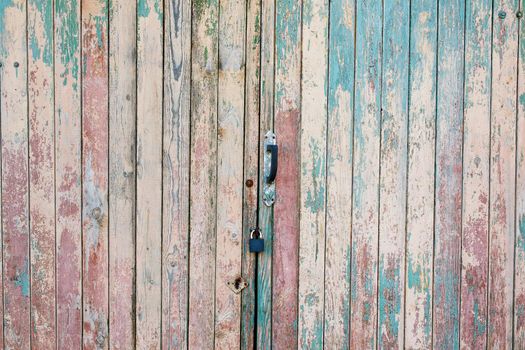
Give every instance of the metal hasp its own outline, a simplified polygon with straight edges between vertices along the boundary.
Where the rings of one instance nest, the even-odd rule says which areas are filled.
[[[266,206],[273,206],[276,197],[275,180],[277,174],[278,158],[278,148],[277,144],[276,135],[272,131],[268,131],[265,135],[264,142],[264,170],[263,193],[263,201]]]

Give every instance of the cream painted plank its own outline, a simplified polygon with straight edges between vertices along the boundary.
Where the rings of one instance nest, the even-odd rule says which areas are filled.
[[[493,3],[492,87],[491,124],[490,196],[489,251],[488,328],[488,348],[512,348],[513,334],[513,314],[515,231],[516,152],[517,80],[518,36],[518,20],[515,14],[519,7],[518,0],[498,0]]]
[[[218,0],[192,2],[192,25],[191,118],[190,209],[190,244],[189,267],[190,271],[189,288],[189,296],[188,345],[190,349],[209,349],[214,347],[214,310],[216,233],[217,185],[217,110],[218,46]]]
[[[463,165],[462,261],[461,303],[460,324],[460,347],[464,349],[482,349],[486,347],[487,313],[488,239],[490,140],[490,103],[492,8],[492,1],[466,2],[465,62],[464,121]]]
[[[380,129],[381,74],[382,64],[382,31],[379,23],[382,23],[382,1],[370,1],[358,0],[356,6],[356,74],[354,128],[353,188],[351,290],[351,348],[376,348],[377,310],[378,235],[379,189]]]
[[[162,212],[162,176],[163,76],[163,8],[161,0],[139,0],[137,4],[137,144],[137,150],[136,229],[137,244],[136,257],[137,284],[136,291],[136,348],[141,349],[161,349],[161,304]]]
[[[135,170],[136,96],[136,3],[120,0],[110,1],[109,23],[109,92],[109,211],[109,294],[110,302],[109,307],[110,349],[130,349],[134,348],[135,276]]]
[[[57,334],[57,349],[80,349],[82,344],[82,275],[81,196],[81,134],[80,33],[80,1],[72,0],[55,0],[55,65],[54,69],[55,81],[55,144],[56,164],[55,169],[56,187],[56,268],[57,294],[56,298]]]
[[[189,269],[188,265],[189,231],[189,198],[190,194],[189,179],[190,157],[190,82],[191,36],[191,0],[168,0],[164,2],[165,10],[164,45],[164,130],[163,161],[163,228],[162,267],[162,348],[167,349],[186,349],[188,345],[187,331],[188,313],[188,289]]]
[[[435,133],[436,101],[436,61],[437,39],[437,0],[427,0],[419,2],[414,2],[411,7],[410,74],[410,86],[408,152],[406,257],[405,298],[405,346],[410,349],[429,349],[432,343],[432,298],[433,272],[434,180]]]
[[[255,277],[256,255],[249,252],[250,229],[256,227],[258,219],[257,202],[259,159],[259,115],[260,101],[261,35],[261,0],[248,0],[247,4],[246,35],[245,41],[246,53],[246,75],[245,98],[244,139],[244,177],[243,204],[242,275],[248,284],[241,294],[241,332],[240,345],[241,349],[254,349],[255,309],[256,305],[255,294]]]
[[[241,305],[241,296],[230,289],[235,286],[235,280],[241,276],[242,245],[243,165],[245,65],[246,0],[220,0],[219,35],[218,122],[217,151],[218,155],[217,176],[217,210],[217,228],[215,299],[215,349],[239,349]]]
[[[53,46],[53,0],[39,1],[30,0],[27,4],[28,36],[28,65],[29,135],[30,238],[31,276],[31,349],[47,349],[54,348],[56,343],[55,310],[55,195],[54,187],[55,177],[54,120],[54,90],[53,67],[54,63]]]
[[[298,327],[298,348],[323,348],[324,320],[324,272],[325,264],[326,160],[328,62],[328,16],[329,4],[327,0],[304,0],[302,22],[302,55],[301,108],[302,112],[301,121],[300,148],[301,165],[300,208],[299,277],[298,302],[299,306]]]
[[[325,289],[324,344],[326,348],[349,349],[350,305],[351,220],[352,214],[352,187],[349,180],[352,176],[353,143],[354,71],[355,44],[354,40],[355,26],[355,0],[332,1],[330,6],[329,81],[328,99],[327,170],[326,238]]]
[[[2,62],[0,96],[2,170],[1,168],[2,192],[2,208],[3,272],[3,348],[8,349],[30,349],[30,276],[29,225],[28,150],[28,99],[27,82],[28,78],[26,21],[27,12],[26,1],[22,0],[2,1],[0,8],[0,62]]]

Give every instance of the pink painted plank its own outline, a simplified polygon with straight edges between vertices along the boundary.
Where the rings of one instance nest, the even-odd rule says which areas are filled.
[[[57,349],[80,349],[82,340],[82,314],[81,305],[82,301],[81,222],[81,100],[80,77],[80,4],[75,0],[55,0],[55,110],[56,198],[56,273],[57,345]]]
[[[82,0],[82,101],[83,105],[82,118],[82,189],[83,267],[83,348],[88,349],[108,348],[108,192],[108,47],[107,0]]]
[[[515,15],[519,7],[518,0],[498,0],[493,3],[493,22],[492,73],[491,134],[490,191],[489,256],[488,325],[488,349],[512,348],[513,330],[513,315],[515,231],[516,149],[516,115],[518,39],[518,21]]]
[[[275,73],[274,128],[279,146],[279,166],[276,181],[276,201],[274,205],[274,233],[272,271],[272,329],[271,338],[273,348],[283,349],[298,342],[297,324],[298,312],[298,277],[299,273],[298,256],[300,225],[299,219],[300,205],[300,162],[299,158],[301,98],[300,92],[301,84],[301,15],[302,1],[276,1],[275,33]]]
[[[522,14],[521,21],[519,25],[519,47],[518,70],[518,92],[517,90],[518,102],[517,139],[517,154],[516,158],[517,162],[516,199],[516,218],[515,275],[514,310],[514,349],[525,349],[525,26],[523,14],[525,4],[522,0],[520,8]]]
[[[1,126],[2,176],[2,201],[3,279],[3,302],[4,312],[3,323],[4,337],[3,346],[7,349],[28,349],[30,345],[30,283],[28,195],[28,124],[27,73],[26,1],[18,0],[1,3],[0,8],[0,60],[3,64],[1,78],[0,114],[2,118]]]
[[[53,29],[53,1],[36,1],[30,0],[28,4],[28,64],[29,77],[28,81],[29,113],[29,138],[30,204],[31,278],[31,349],[49,349],[54,348],[56,343],[55,322],[55,214],[54,167],[55,158],[54,138]]]
[[[190,138],[190,79],[191,31],[191,0],[169,0],[165,2],[164,51],[164,127],[163,200],[163,262],[162,281],[163,285],[162,306],[162,348],[167,349],[184,349],[188,347],[187,329],[188,315],[188,290],[189,268],[188,264],[189,244],[189,196]]]
[[[461,348],[481,349],[486,347],[487,306],[488,216],[489,207],[490,123],[490,78],[492,1],[466,2],[465,63],[465,89],[463,161],[463,204],[462,237],[462,258],[460,344]]]
[[[111,332],[109,339],[109,347],[113,349],[133,349],[135,340],[134,321],[135,304],[135,184],[136,84],[136,63],[134,55],[136,47],[136,2],[113,0],[111,4],[110,13],[109,38],[110,42],[109,83],[110,98],[109,103],[109,130],[110,134],[109,153],[109,260],[109,328]]]

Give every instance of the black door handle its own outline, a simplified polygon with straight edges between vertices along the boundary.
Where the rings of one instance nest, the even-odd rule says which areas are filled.
[[[278,164],[278,146],[273,144],[268,144],[266,147],[266,152],[270,153],[271,162],[270,160],[270,170],[268,175],[266,178],[266,183],[270,184],[274,182],[277,174]]]

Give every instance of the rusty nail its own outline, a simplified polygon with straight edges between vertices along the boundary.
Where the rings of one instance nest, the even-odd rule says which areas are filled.
[[[19,67],[19,63],[18,62],[14,62],[14,67],[17,68]]]
[[[505,11],[501,11],[498,13],[498,17],[501,19],[504,19],[506,17],[506,13]]]
[[[517,18],[522,18],[523,16],[523,12],[522,11],[518,11],[516,14]]]
[[[0,63],[0,67],[3,67],[3,63],[1,61]]]
[[[248,187],[252,187],[254,183],[252,179],[248,179],[247,181],[246,179],[246,186]]]

